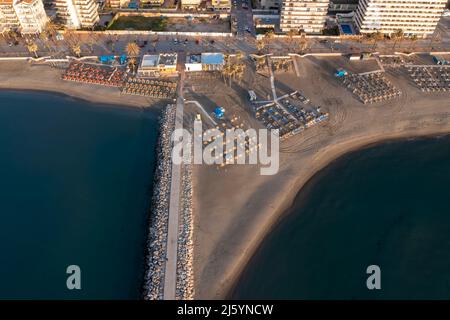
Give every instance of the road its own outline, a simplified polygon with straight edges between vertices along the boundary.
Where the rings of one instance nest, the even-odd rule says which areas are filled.
[[[108,55],[112,54],[119,55],[123,54],[128,43],[137,40],[141,42],[146,40],[147,44],[141,48],[141,54],[160,52],[225,52],[230,53],[238,50],[247,53],[253,53],[257,52],[252,21],[252,15],[251,10],[242,9],[241,4],[243,0],[236,0],[237,6],[232,8],[232,14],[237,20],[237,36],[229,38],[214,37],[186,37],[130,35],[113,36],[109,35],[94,33],[79,35],[72,34],[62,41],[35,39],[39,49],[37,53],[41,56],[53,55],[59,58],[68,55],[73,55],[70,49],[71,43],[76,42],[82,43],[81,47],[83,56],[92,55]],[[394,49],[394,42],[390,41],[378,42],[375,47],[373,43],[363,43],[353,40],[332,40],[326,41],[312,38],[308,40],[308,48],[305,52],[317,53],[332,52],[341,52],[346,53],[366,51],[381,51],[387,53],[395,51],[450,51],[450,17],[443,17],[436,30],[435,37],[415,41],[405,40],[397,42]],[[0,56],[30,56],[24,40],[19,38],[19,45],[8,47],[8,40],[0,36]],[[271,39],[270,46],[271,50],[280,54],[300,51],[296,39],[290,44],[287,38]],[[181,40],[177,44],[172,40],[176,39]],[[250,28],[250,32],[245,31],[246,27]]]

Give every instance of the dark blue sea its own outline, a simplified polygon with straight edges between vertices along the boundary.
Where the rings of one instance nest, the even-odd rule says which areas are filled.
[[[311,179],[299,193],[291,209],[286,212],[251,260],[231,294],[236,299],[450,299],[450,136],[389,142],[354,152],[339,158]],[[377,265],[380,269],[380,290],[369,290],[365,282],[370,275],[365,272],[369,265]]]
[[[143,273],[149,201],[152,187],[158,124],[158,112],[104,105],[98,105],[56,94],[18,91],[0,91],[0,299],[140,299]],[[81,290],[68,290],[66,286],[66,268],[70,265],[78,265],[81,270]]]

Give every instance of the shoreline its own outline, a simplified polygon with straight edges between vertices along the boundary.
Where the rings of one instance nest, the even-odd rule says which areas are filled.
[[[285,150],[280,150],[280,171],[275,176],[259,176],[259,166],[232,166],[222,171],[210,166],[193,166],[194,207],[194,257],[195,299],[219,299],[228,297],[248,264],[264,240],[293,204],[296,197],[313,177],[337,159],[354,151],[389,141],[450,134],[450,119],[448,94],[434,96],[411,91],[406,86],[398,85],[406,94],[400,99],[373,106],[365,106],[356,102],[349,92],[331,82],[321,83],[327,77],[319,71],[316,78],[311,78],[311,86],[301,90],[308,96],[319,101],[321,105],[327,105],[326,100],[337,89],[342,102],[331,102],[332,115],[327,123],[311,128],[299,135],[291,138],[281,145]],[[66,83],[59,79],[58,70],[47,68],[35,68],[21,65],[32,74],[13,69],[0,74],[0,88],[7,90],[43,91],[95,103],[126,106],[142,109],[149,106],[150,99],[132,96],[108,95],[112,88]],[[42,84],[40,71],[46,71],[45,79],[49,81]],[[153,101],[153,105],[165,106],[165,102]],[[51,81],[62,85],[54,88]]]
[[[443,94],[437,95],[423,94],[409,84],[393,81],[405,92],[401,98],[371,106],[367,106],[355,101],[351,95],[330,80],[321,84],[330,74],[321,76],[319,71],[319,76],[307,87],[302,90],[308,97],[318,100],[315,104],[325,105],[328,98],[338,95],[342,101],[331,105],[334,110],[328,123],[312,128],[280,145],[280,170],[277,175],[269,177],[258,176],[257,170],[246,167],[227,169],[227,175],[216,173],[197,167],[195,183],[199,193],[204,195],[196,197],[196,220],[201,221],[196,224],[196,250],[201,252],[196,254],[195,265],[196,279],[203,279],[196,283],[196,299],[220,299],[229,298],[241,276],[266,237],[294,204],[295,197],[300,193],[308,181],[335,160],[350,152],[391,141],[445,135],[450,133],[450,114],[448,110],[448,95]],[[206,193],[219,194],[226,200],[216,199]],[[243,185],[237,197],[230,190],[235,190]],[[220,180],[221,187],[216,187],[214,180]],[[317,70],[313,64],[310,69]]]
[[[65,81],[61,79],[62,71],[45,65],[33,65],[23,62],[0,62],[0,90],[22,90],[48,92],[56,94],[62,94],[71,98],[83,100],[91,103],[106,104],[104,105],[139,109],[156,108],[160,108],[168,103],[168,101],[158,100],[145,97],[126,95],[121,95],[119,88],[105,86],[91,85]]]
[[[358,152],[375,147],[386,144],[406,141],[419,140],[437,139],[444,137],[450,136],[450,129],[446,132],[431,133],[415,136],[406,136],[390,138],[386,138],[367,143],[347,150],[337,157],[332,159],[325,165],[313,174],[303,183],[295,194],[291,203],[285,209],[281,210],[273,222],[266,231],[264,236],[260,240],[249,256],[246,262],[241,265],[238,272],[236,269],[234,277],[223,298],[227,300],[231,300],[235,291],[238,286],[241,279],[245,274],[255,256],[259,253],[268,237],[278,225],[280,225],[286,217],[292,214],[292,211],[295,207],[298,200],[303,197],[304,190],[326,169],[334,163],[355,152]]]

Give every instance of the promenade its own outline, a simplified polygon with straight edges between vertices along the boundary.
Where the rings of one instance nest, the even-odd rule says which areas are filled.
[[[177,266],[178,239],[179,233],[180,197],[181,173],[181,164],[175,164],[172,160],[172,173],[170,193],[169,212],[168,225],[167,240],[166,259],[164,283],[164,300],[174,300],[176,296]],[[175,130],[182,129],[183,123],[183,113],[184,101],[183,94],[184,70],[180,70],[180,80],[178,90],[178,95],[176,107],[175,124]]]

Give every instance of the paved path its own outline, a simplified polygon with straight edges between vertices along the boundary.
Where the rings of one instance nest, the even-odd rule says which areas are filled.
[[[202,110],[202,111],[209,120],[215,125],[217,125],[217,123],[207,112],[203,107],[198,101],[193,100],[191,101],[186,101],[186,104],[193,104],[197,106],[198,108]]]
[[[181,165],[172,163],[171,185],[170,194],[168,228],[167,240],[166,259],[164,278],[164,293],[163,291],[164,300],[175,300],[176,296],[177,270],[178,236],[179,238],[179,223],[181,183]],[[180,69],[180,78],[178,90],[178,95],[176,109],[175,129],[181,129],[183,125],[183,114],[184,100],[183,96],[184,78],[184,69]]]

